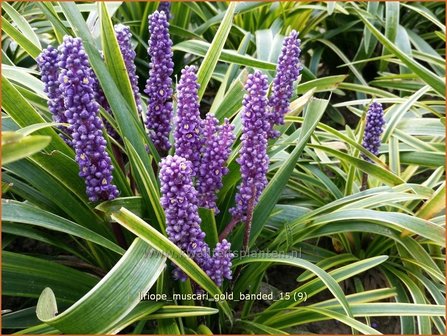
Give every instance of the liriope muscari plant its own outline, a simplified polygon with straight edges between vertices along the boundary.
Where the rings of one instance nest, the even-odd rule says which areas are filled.
[[[217,245],[213,256],[204,240],[204,233],[200,228],[200,218],[197,211],[198,205],[219,212],[216,202],[217,193],[222,186],[222,178],[227,172],[226,162],[231,152],[231,146],[234,140],[233,128],[226,119],[223,125],[218,125],[217,119],[211,116],[201,120],[198,99],[198,86],[195,66],[188,66],[183,69],[177,90],[178,108],[174,134],[175,156],[164,159],[161,164],[160,175],[162,186],[162,205],[167,215],[167,233],[169,238],[196,261],[210,276],[217,284],[221,284],[224,276],[230,278],[231,274],[229,266],[231,262],[230,245],[225,239],[238,221],[246,222],[245,246],[249,237],[252,212],[267,184],[266,175],[269,163],[267,152],[267,142],[269,137],[276,137],[279,133],[272,128],[276,125],[284,123],[284,116],[288,110],[294,82],[300,73],[299,56],[300,52],[298,34],[293,31],[284,41],[270,98],[267,97],[268,82],[266,75],[259,71],[249,75],[245,85],[246,93],[243,103],[244,109],[242,113],[242,146],[237,161],[240,165],[242,180],[235,198],[235,206],[229,210],[234,218],[221,235],[222,242]],[[169,140],[172,117],[172,81],[170,77],[173,69],[172,54],[172,42],[169,35],[169,25],[165,11],[160,12],[156,11],[148,18],[150,35],[148,53],[151,61],[149,76],[145,91],[149,96],[146,127],[156,148],[164,153],[171,147]],[[131,47],[129,29],[122,25],[115,25],[115,32],[126,67],[139,111],[141,107],[134,62],[135,54]],[[111,185],[111,170],[109,157],[106,171],[110,176],[101,179],[102,188],[112,188],[108,196],[104,191],[99,197],[92,194],[91,187],[98,189],[97,178],[87,175],[85,156],[81,153],[78,159],[81,171],[80,175],[88,179],[87,184],[93,184],[87,192],[91,201],[115,198],[118,192],[115,186]],[[183,181],[183,187],[190,191],[174,198],[167,190],[170,184],[168,176],[172,171],[183,172],[182,168],[190,174],[189,181]],[[95,98],[105,109],[109,110],[107,102],[96,78],[88,65],[88,61],[86,56],[84,62],[89,73],[90,89]],[[177,267],[174,272],[176,277],[184,280],[186,277]],[[191,214],[180,210],[184,198],[186,209],[193,209]],[[101,128],[100,119],[96,116],[96,128]],[[99,141],[104,149],[105,141]],[[96,106],[94,100],[90,98],[92,105]],[[179,214],[185,218],[176,218]]]
[[[299,74],[299,41],[297,32],[293,31],[284,41],[271,96],[267,97],[268,85],[267,76],[260,71],[250,74],[245,84],[246,95],[243,100],[241,149],[237,161],[240,165],[242,179],[235,198],[235,206],[229,210],[233,218],[222,234],[213,252],[204,240],[205,234],[200,227],[199,206],[213,210],[215,214],[220,213],[216,203],[217,194],[222,186],[222,178],[228,171],[226,165],[235,137],[233,133],[234,126],[226,119],[221,126],[216,118],[210,115],[202,120],[200,114],[196,66],[186,66],[183,70],[177,89],[178,102],[174,133],[174,145],[175,155],[164,158],[160,164],[161,202],[166,214],[168,237],[194,260],[220,286],[224,278],[231,279],[231,245],[225,238],[239,221],[246,222],[245,246],[250,233],[250,224],[253,210],[267,184],[266,175],[269,163],[267,152],[267,138],[276,136],[273,126],[284,123],[284,116],[288,111],[293,85]],[[80,40],[66,37],[60,49],[61,56],[59,80],[61,92],[65,102],[63,115],[71,125],[69,129],[77,155],[76,159],[80,167],[80,175],[86,179],[88,196],[91,201],[113,199],[119,194],[112,182],[110,158],[105,150],[105,141],[101,132],[103,125],[98,113],[98,103],[110,112],[109,107],[98,81],[90,66]],[[145,91],[149,98],[145,125],[156,148],[164,155],[171,146],[169,140],[173,113],[172,98],[172,42],[169,35],[169,26],[165,12],[156,11],[148,17],[150,36],[148,52],[151,63]],[[128,26],[116,25],[115,32],[126,67],[139,112],[141,105],[134,60],[136,53],[132,50]],[[67,81],[67,74],[81,74],[78,63],[83,66],[82,80],[87,92],[81,100],[82,104],[75,106]],[[79,122],[68,109],[83,109],[83,103],[90,112],[88,125]],[[44,66],[44,56],[55,54],[51,47],[40,57],[43,71],[58,71]],[[80,56],[73,61],[74,67],[67,70],[67,57],[78,52]],[[183,280],[187,277],[179,268],[174,267],[174,277]],[[97,163],[89,151],[94,146]],[[93,143],[85,144],[86,139],[94,139]],[[51,77],[47,85],[50,92]]]

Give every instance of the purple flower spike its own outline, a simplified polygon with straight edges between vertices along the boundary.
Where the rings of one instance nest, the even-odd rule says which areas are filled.
[[[48,97],[48,107],[54,122],[61,123],[68,123],[67,119],[64,114],[65,110],[64,104],[64,100],[59,87],[59,80],[58,82],[59,72],[58,59],[59,55],[58,50],[50,45],[37,57],[37,61],[41,74],[41,79],[44,84],[44,91]],[[63,126],[57,126],[64,133],[68,135],[70,134],[67,127]],[[71,141],[64,135],[61,136],[67,144],[71,145]]]
[[[363,140],[363,147],[369,151],[373,154],[377,156],[379,153],[380,143],[381,145],[380,137],[383,131],[383,127],[385,124],[384,116],[384,112],[381,103],[373,102],[369,107],[366,118],[366,123]],[[370,159],[363,155],[361,156],[366,160],[372,162]]]
[[[99,116],[98,105],[94,98],[94,92],[92,87],[93,81],[91,75],[92,71],[89,64],[81,39],[65,36],[63,43],[59,48],[60,55],[59,64],[61,71],[59,76],[60,90],[64,97],[65,115],[70,125],[69,129],[73,138],[73,145],[76,154],[75,158],[80,168],[79,176],[85,179],[87,195],[90,201],[98,201],[115,199],[119,193],[116,186],[112,184],[112,169],[111,160],[106,150],[106,142],[102,132],[103,124]]]
[[[118,24],[114,26],[115,33],[120,49],[128,74],[134,95],[135,100],[137,107],[138,112],[141,116],[142,111],[142,107],[140,94],[138,84],[138,77],[136,73],[136,67],[134,62],[135,60],[136,54],[132,47],[131,43],[131,39],[132,35],[130,29],[126,25]]]
[[[216,203],[218,191],[222,188],[222,177],[229,172],[226,166],[227,160],[231,152],[231,147],[235,137],[232,132],[234,128],[226,118],[223,126],[218,126],[218,121],[214,116],[208,115],[203,122],[203,146],[201,152],[202,156],[196,183],[199,196],[199,206],[214,210],[217,215],[219,212]]]
[[[165,212],[167,226],[166,231],[170,240],[186,253],[220,286],[224,277],[231,279],[231,261],[232,255],[229,251],[230,247],[229,243],[225,241],[217,245],[213,257],[210,256],[210,250],[204,239],[206,234],[200,228],[201,220],[198,213],[198,205],[197,192],[193,186],[192,175],[192,163],[179,156],[175,155],[163,158],[160,164],[160,170],[159,175],[161,187],[161,204]],[[175,278],[183,281],[186,280],[186,275],[175,265],[173,274]]]
[[[270,124],[267,118],[267,108],[268,102],[266,96],[268,85],[267,77],[258,70],[254,74],[249,75],[245,85],[246,94],[243,99],[242,126],[243,126],[241,139],[242,145],[237,161],[240,165],[241,176],[242,180],[238,188],[235,207],[230,209],[230,213],[239,220],[246,221],[249,209],[249,205],[256,206],[260,196],[267,184],[266,174],[268,169],[269,162],[269,158],[267,154],[267,134],[270,129]]]
[[[193,174],[197,175],[200,163],[201,141],[200,137],[201,131],[201,125],[202,121],[200,117],[198,94],[199,84],[197,83],[196,66],[186,66],[181,72],[181,76],[180,81],[177,87],[178,96],[177,117],[174,135],[176,155],[183,157],[192,163]]]
[[[173,63],[172,59],[173,53],[171,48],[172,44],[169,33],[169,25],[165,13],[156,11],[149,18],[149,28],[150,36],[148,52],[151,59],[149,75],[144,92],[149,96],[146,124],[151,139],[158,151],[167,152],[170,148],[169,137],[171,126],[173,113],[173,109],[171,99],[173,93],[171,76],[173,72]]]
[[[197,192],[193,186],[192,177],[192,166],[190,162],[179,156],[168,156],[161,161],[159,174],[161,186],[161,204],[165,212],[167,226],[166,231],[170,240],[185,252],[192,256],[195,261],[202,258],[199,254],[204,248],[204,242],[205,234],[200,227],[201,220],[198,213],[198,209]],[[197,251],[197,255],[197,259],[193,257]]]
[[[171,7],[171,3],[166,1],[162,1],[164,2],[160,2],[158,7],[158,11],[161,12],[163,11],[164,12],[166,16],[168,21],[171,19],[171,13],[170,11]]]
[[[219,244],[218,242],[214,251],[213,256],[210,261],[210,263],[206,272],[211,279],[219,286],[221,286],[224,279],[232,280],[232,273],[231,268],[232,264],[231,261],[234,256],[231,252],[231,244],[224,238]]]
[[[269,102],[271,109],[269,117],[272,130],[269,133],[269,137],[274,138],[279,137],[279,132],[273,129],[274,124],[284,124],[284,117],[289,111],[290,100],[293,92],[293,84],[297,79],[302,69],[299,58],[301,52],[300,47],[300,41],[298,38],[298,34],[294,29],[287,38],[284,39],[283,46],[278,61],[276,76],[273,82],[273,87]]]

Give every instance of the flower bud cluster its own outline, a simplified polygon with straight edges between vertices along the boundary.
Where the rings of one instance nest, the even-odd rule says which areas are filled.
[[[94,96],[92,73],[81,39],[65,36],[63,42],[59,48],[59,65],[61,69],[59,77],[60,86],[59,88],[64,98],[65,116],[70,125],[69,130],[73,139],[72,143],[76,154],[75,158],[80,168],[80,176],[86,181],[86,191],[90,201],[97,201],[110,200],[116,198],[119,192],[112,182],[112,169],[111,160],[106,150],[106,142],[102,132],[103,124],[99,116],[99,108]]]

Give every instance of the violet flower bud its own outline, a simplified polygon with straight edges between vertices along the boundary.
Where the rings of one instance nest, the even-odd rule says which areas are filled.
[[[269,133],[269,137],[274,138],[279,136],[279,132],[273,129],[274,124],[284,124],[284,116],[288,113],[291,99],[293,92],[293,84],[297,79],[302,68],[299,58],[301,52],[300,47],[300,39],[298,39],[298,34],[294,29],[284,40],[282,49],[278,61],[275,78],[273,84],[272,92],[269,100],[269,104],[271,111],[269,117],[272,130]]]
[[[245,221],[248,215],[250,200],[253,207],[256,205],[262,192],[267,184],[267,179],[266,175],[269,164],[269,158],[267,154],[267,134],[270,129],[270,125],[267,115],[268,102],[266,97],[268,86],[267,76],[258,71],[249,75],[245,85],[246,94],[243,100],[242,125],[242,134],[241,138],[242,146],[237,161],[240,165],[241,177],[241,182],[238,188],[235,207],[230,209],[230,213],[239,220]]]
[[[171,19],[171,3],[167,1],[163,1],[159,3],[158,10],[160,12],[164,12],[166,16],[168,21]]]
[[[176,155],[183,157],[192,163],[192,172],[196,177],[200,164],[201,140],[200,138],[202,121],[200,117],[198,93],[199,85],[197,82],[196,70],[196,66],[186,66],[181,72],[181,77],[177,89],[178,99],[176,123],[174,135]]]
[[[235,138],[232,132],[234,128],[226,118],[223,126],[218,126],[218,121],[213,115],[208,115],[203,122],[203,143],[201,153],[201,159],[196,184],[199,195],[199,206],[214,210],[217,215],[219,212],[216,203],[218,191],[222,188],[222,177],[229,172],[226,163],[231,152],[231,147]]]
[[[59,123],[68,123],[67,119],[64,114],[65,110],[64,104],[64,100],[59,87],[59,71],[58,60],[59,54],[57,49],[50,45],[36,58],[41,74],[41,79],[44,84],[44,91],[48,97],[48,102],[47,102],[49,110],[52,115],[53,121]],[[65,134],[61,134],[62,139],[68,144],[71,145],[71,141],[65,136],[71,134],[66,126],[57,126]]]
[[[379,153],[379,149],[381,144],[380,137],[383,131],[383,127],[385,124],[384,116],[384,112],[381,104],[377,102],[373,102],[369,107],[366,118],[366,123],[364,133],[363,142],[362,146],[373,154],[377,156]],[[367,161],[371,162],[371,160],[362,154],[362,157]]]
[[[138,85],[138,77],[136,73],[136,67],[134,61],[135,61],[136,53],[132,48],[131,39],[132,35],[129,27],[122,24],[118,24],[114,26],[115,33],[120,49],[128,74],[131,85],[134,95],[134,96],[139,116],[142,112],[141,98]]]
[[[61,71],[59,76],[60,90],[64,97],[65,115],[70,125],[69,129],[73,138],[73,145],[76,154],[75,158],[80,168],[79,176],[85,179],[86,191],[90,201],[98,201],[115,199],[119,193],[116,186],[112,184],[112,169],[111,160],[106,150],[106,142],[102,132],[103,124],[99,116],[98,105],[94,98],[94,92],[92,87],[93,81],[91,76],[92,72],[81,39],[65,36],[63,42],[59,48],[60,55],[59,64]]]
[[[171,48],[172,44],[169,33],[169,24],[164,12],[155,11],[149,18],[149,29],[150,35],[148,52],[151,59],[149,75],[144,92],[149,96],[146,124],[149,135],[157,150],[165,152],[170,149],[169,136],[172,122],[173,110],[171,99],[173,93],[171,76],[173,72],[174,65],[172,59],[173,53]]]

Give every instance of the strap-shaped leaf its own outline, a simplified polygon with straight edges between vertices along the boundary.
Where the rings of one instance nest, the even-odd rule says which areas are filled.
[[[311,312],[316,313],[319,315],[328,317],[341,322],[362,333],[368,335],[380,335],[381,333],[373,328],[353,318],[344,315],[339,312],[337,312],[327,309],[322,308],[306,307],[300,307],[305,312]],[[283,328],[287,325],[279,323],[273,324],[274,326]],[[278,314],[279,319],[283,316]]]
[[[41,53],[41,49],[28,39],[25,35],[12,25],[2,16],[1,20],[2,24],[2,30],[8,35],[24,49],[26,53],[28,53],[31,57],[36,58]]]
[[[191,306],[183,306],[169,305],[165,305],[153,314],[149,315],[146,319],[151,320],[165,319],[183,317],[199,316],[203,316],[210,315],[218,313],[217,309],[209,307]]]
[[[309,230],[314,230],[305,238],[310,239],[322,236],[328,236],[332,234],[339,234],[345,232],[367,232],[388,237],[406,249],[410,254],[416,260],[434,270],[439,268],[424,248],[414,239],[408,236],[403,238],[401,235],[401,229],[398,231],[389,227],[385,227],[382,222],[378,224],[374,223],[369,223],[360,219],[350,220],[348,224],[345,221],[331,222],[324,225],[315,230],[312,228]],[[438,270],[438,276],[442,273]]]
[[[106,201],[99,204],[95,209],[99,211],[104,212],[108,217],[112,213],[124,207],[128,209],[139,217],[143,217],[144,210],[145,206],[142,196],[132,196],[130,197],[120,197],[110,201]]]
[[[269,62],[260,60],[248,55],[239,55],[235,50],[222,49],[221,53],[218,59],[220,61],[235,64],[242,65],[268,70],[276,70],[276,64]],[[197,40],[186,40],[188,41],[183,41],[173,46],[173,50],[183,51],[195,55],[199,56],[204,57],[211,46],[208,42]]]
[[[148,224],[143,220],[125,208],[122,208],[111,215],[112,219],[116,221],[123,226],[145,241],[153,247],[168,257],[172,261],[199,285],[205,290],[212,295],[217,295],[222,293],[216,285],[208,276],[193,260],[161,233]],[[223,311],[232,322],[232,315],[227,302],[221,299],[218,303]]]
[[[49,2],[41,2],[35,4],[40,7],[41,11],[45,14],[47,19],[51,22],[53,28],[58,42],[61,43],[63,40],[63,36],[66,35],[70,35],[70,33],[58,16],[58,15],[53,5],[53,3]]]
[[[6,143],[2,141],[2,163],[5,164],[19,160],[29,156],[43,149],[50,143],[51,139],[49,136],[44,136],[38,135],[34,136],[30,135],[31,136],[24,136],[11,142]]]
[[[155,301],[142,301],[123,319],[121,320],[108,331],[108,333],[113,334],[117,333],[129,325],[135,322],[140,320],[145,319],[149,316],[154,312],[158,311],[164,304],[163,302]]]
[[[138,189],[142,195],[146,203],[151,205],[149,208],[149,214],[151,221],[155,221],[158,226],[161,230],[165,230],[165,215],[161,206],[160,199],[160,194],[158,182],[154,172],[150,164],[149,156],[143,157],[139,156],[132,144],[126,139],[123,140],[128,150],[128,156],[134,178],[135,178]]]
[[[111,236],[110,231],[107,226],[101,223],[102,219],[93,212],[88,204],[82,201],[67,188],[65,184],[60,183],[55,176],[52,175],[51,171],[45,171],[39,168],[37,163],[30,159],[26,159],[7,164],[4,168],[9,171],[20,177],[37,190],[46,198],[56,205],[68,215],[77,223],[105,236]],[[70,174],[69,177],[77,177]]]
[[[373,268],[384,262],[388,259],[388,256],[379,256],[358,261],[329,272],[330,277],[337,282],[339,282],[352,277],[365,271]],[[255,321],[259,323],[261,320],[265,322],[275,316],[274,310],[286,310],[299,304],[299,301],[291,300],[281,300],[275,302],[264,311]],[[307,293],[308,297],[310,297],[326,289],[326,284],[318,277],[295,289],[294,291],[290,292],[291,297],[298,293]],[[340,306],[340,310],[344,310],[344,308]]]
[[[211,114],[215,114],[219,107],[221,107],[224,99],[228,97],[228,93],[230,92],[232,87],[236,84],[243,85],[237,79],[238,75],[243,76],[242,72],[246,72],[246,69],[239,74],[239,66],[235,64],[230,64],[225,72],[224,80],[221,83],[212,103],[212,104],[208,113]],[[242,40],[237,51],[237,55],[242,55],[246,54],[251,38],[251,34],[247,34]],[[238,91],[243,91],[242,89]],[[219,119],[220,121],[223,119]],[[239,100],[242,101],[242,99]]]
[[[208,83],[211,78],[220,56],[224,46],[226,40],[231,29],[236,3],[231,1],[230,4],[215,36],[202,62],[197,74],[198,82],[200,86],[198,94],[199,94],[199,98],[202,98],[205,91]]]
[[[429,200],[421,206],[421,208],[417,211],[416,216],[420,218],[427,219],[433,218],[437,214],[441,212],[445,208],[446,192],[446,183],[444,182],[435,192]]]
[[[115,34],[111,19],[105,2],[98,2],[98,12],[100,13],[99,17],[101,24],[101,38],[105,61],[106,65],[118,88],[136,116],[137,116],[137,109],[128,73]]]
[[[15,329],[17,328],[24,327],[23,324],[30,323],[34,325],[18,332],[21,334],[57,334],[58,330],[53,327],[46,324],[35,324],[38,323],[35,311],[36,307],[31,307],[23,310],[5,315],[2,321],[5,328]],[[158,311],[164,304],[164,302],[148,301],[141,301],[128,315],[108,330],[108,334],[116,334],[123,329],[133,323],[144,319],[148,319],[151,314]]]
[[[65,333],[81,334],[108,333],[121,320],[136,307],[140,300],[140,293],[146,293],[153,285],[164,268],[166,258],[152,249],[146,242],[137,238],[117,264],[112,269],[100,282],[83,297],[72,306],[64,312],[56,316],[57,310],[54,294],[49,287],[43,291],[39,299],[36,312],[39,319]]]
[[[405,183],[399,176],[397,176],[390,171],[378,165],[370,163],[362,159],[357,158],[345,153],[344,153],[337,149],[326,146],[318,145],[310,145],[308,146],[317,149],[322,150],[358,168],[368,174],[374,176],[378,178],[384,183],[388,185],[393,186]]]
[[[23,237],[41,242],[50,245],[54,246],[63,251],[65,251],[74,256],[78,257],[79,259],[89,263],[91,262],[90,255],[84,251],[80,251],[73,247],[73,240],[71,239],[62,240],[58,234],[54,234],[50,232],[44,231],[35,226],[27,225],[23,225],[20,223],[15,223],[2,221],[2,233],[7,234],[6,237],[12,237],[13,240],[17,236]],[[2,245],[5,247],[5,243]],[[41,291],[40,289],[39,295]]]
[[[2,76],[2,107],[14,121],[21,127],[25,127],[31,125],[46,122],[39,113],[38,113],[30,103],[5,76]],[[49,150],[59,150],[66,154],[70,154],[71,150],[57,134],[53,129],[49,128],[37,130],[36,135],[46,135],[51,136],[52,140],[48,147]]]
[[[31,205],[11,200],[2,200],[2,221],[12,222],[26,224],[41,227],[52,230],[69,234],[95,243],[105,247],[119,254],[123,254],[124,250],[113,242],[93,231],[69,220]]]
[[[23,90],[30,90],[30,92],[33,92],[38,95],[38,97],[45,100],[46,96],[43,90],[44,86],[42,81],[35,77],[35,75],[39,75],[39,72],[35,71],[35,70],[17,66],[2,63],[2,74],[7,78],[14,83],[19,85],[19,88],[23,86]],[[47,106],[45,101],[45,107]]]
[[[316,217],[311,225],[316,226],[326,223],[333,223],[339,221],[345,222],[354,221],[352,222],[366,221],[374,223],[379,223],[384,226],[403,231],[404,230],[414,233],[431,240],[435,243],[441,245],[441,246],[445,244],[445,230],[441,227],[427,220],[411,216],[406,214],[394,212],[384,212],[366,209],[348,209],[333,212],[331,213]]]
[[[355,317],[375,316],[382,316],[386,317],[393,316],[445,316],[445,305],[417,304],[400,303],[388,302],[381,302],[379,303],[360,303],[351,305],[353,313]],[[275,320],[271,324],[272,327],[288,327],[301,324],[333,318],[341,320],[340,316],[338,314],[342,313],[342,308],[338,306],[332,306],[327,309],[328,318],[320,318],[325,315],[320,308],[310,308],[306,307],[294,308],[289,312],[282,314],[278,314]],[[344,323],[351,325],[352,322],[352,327],[360,327],[359,324],[345,319]],[[318,311],[318,314],[304,314],[310,310]],[[372,334],[372,330],[367,331],[363,330],[365,334]]]
[[[235,14],[246,13],[257,9],[264,6],[269,4],[263,1],[257,2],[238,2],[235,8]],[[222,21],[226,12],[222,12],[212,17],[208,16],[208,19],[203,23],[196,29],[195,28],[195,33],[199,34],[203,34],[208,28]]]
[[[267,326],[263,324],[256,323],[248,320],[241,320],[237,322],[240,325],[244,328],[244,330],[250,331],[250,333],[257,334],[263,334],[278,335],[282,334],[287,335],[289,334],[281,330]]]
[[[77,300],[98,283],[98,278],[92,275],[51,261],[7,251],[2,251],[2,291],[3,295],[33,298],[38,298],[43,289],[47,286],[57,288],[57,293],[60,301],[64,304],[71,304]]]
[[[306,260],[299,258],[287,255],[281,255],[279,256],[271,254],[261,254],[259,255],[244,257],[233,261],[233,266],[235,267],[242,264],[256,262],[279,263],[298,267],[303,268],[313,273],[318,276],[336,298],[337,300],[342,306],[344,310],[347,315],[353,317],[347,300],[341,288],[335,279],[323,270],[317,266]]]
[[[15,10],[13,6],[12,6],[6,2],[2,6],[2,8],[9,16],[16,25],[19,30],[23,33],[26,38],[38,48],[41,49],[42,47],[38,36],[33,29],[25,17],[23,17],[20,13]]]
[[[431,89],[429,85],[423,87],[416,92],[412,95],[407,98],[403,104],[396,105],[387,112],[386,117],[387,122],[385,128],[382,138],[382,143],[387,143],[391,135],[392,135],[398,124],[406,115],[409,109],[422,97]]]
[[[199,208],[199,214],[201,218],[202,221],[201,226],[203,230],[206,234],[205,240],[208,244],[210,246],[216,246],[216,245],[218,241],[218,235],[215,215],[214,211],[210,209],[204,208]]]

